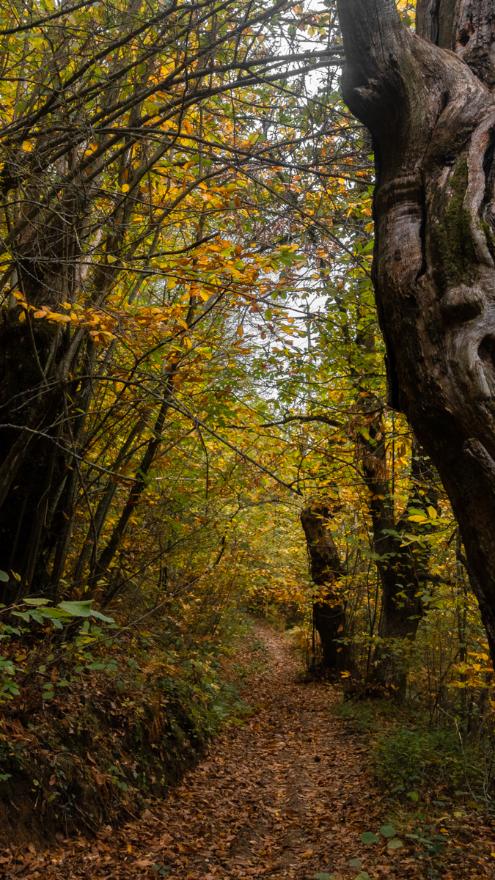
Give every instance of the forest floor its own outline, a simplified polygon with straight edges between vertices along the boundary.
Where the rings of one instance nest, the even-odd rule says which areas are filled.
[[[398,825],[399,848],[392,850],[386,838],[378,835],[372,846],[361,841],[362,833],[375,832],[390,819],[390,802],[376,788],[367,769],[368,753],[366,742],[329,711],[329,705],[341,697],[330,684],[301,682],[300,665],[283,636],[264,626],[258,626],[256,637],[263,643],[266,659],[250,676],[244,695],[253,711],[242,723],[229,726],[211,744],[209,752],[163,802],[154,801],[141,817],[117,829],[106,827],[93,839],[73,838],[43,848],[13,849],[0,855],[0,877],[48,880],[129,880],[166,877],[170,880],[249,880],[254,877],[275,880],[379,880],[385,878],[412,880],[482,880],[495,877],[495,845],[489,829],[479,816],[464,823],[444,816],[439,827],[447,842],[440,854],[430,855]]]

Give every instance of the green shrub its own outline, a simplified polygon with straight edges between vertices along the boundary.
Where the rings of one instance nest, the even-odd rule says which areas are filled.
[[[365,733],[371,731],[375,728],[377,719],[374,705],[365,701],[355,702],[348,700],[338,705],[336,711],[339,717],[345,721],[356,733]]]
[[[443,792],[451,794],[480,786],[479,762],[472,746],[464,746],[455,730],[446,728],[427,729],[399,727],[388,731],[378,736],[373,753],[373,763],[376,778],[393,793],[414,798],[414,793],[419,793],[422,797]]]
[[[461,736],[454,716],[450,720],[452,725],[432,726],[427,714],[407,706],[399,707],[389,701],[372,699],[366,700],[348,700],[338,705],[334,711],[355,733],[365,735],[370,745],[370,759],[373,772],[378,782],[389,794],[407,802],[428,801],[454,797],[475,801],[485,809],[493,810],[495,803],[495,768],[493,731],[485,729],[473,734]]]

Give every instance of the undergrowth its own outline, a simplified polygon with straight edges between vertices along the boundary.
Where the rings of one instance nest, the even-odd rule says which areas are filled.
[[[372,772],[378,784],[387,791],[397,805],[419,811],[426,808],[441,808],[450,802],[489,812],[495,812],[495,790],[494,733],[488,731],[463,734],[456,718],[446,718],[444,722],[432,723],[427,714],[407,706],[402,707],[379,700],[345,701],[335,709],[356,733],[366,734],[370,745],[370,759]]]
[[[194,646],[159,644],[152,632],[120,636],[101,650],[106,663],[98,663],[98,648],[93,648],[93,661],[75,670],[75,662],[58,663],[50,674],[51,690],[47,690],[46,679],[39,675],[30,676],[14,699],[4,706],[0,730],[0,815],[6,839],[69,833],[75,830],[93,832],[102,824],[137,814],[151,796],[161,796],[200,755],[208,741],[224,723],[240,723],[249,709],[239,694],[243,679],[249,675],[250,666],[262,663],[259,646],[237,652],[236,644],[249,625],[237,618],[218,642],[207,640]],[[48,668],[55,647],[49,643],[37,651],[41,668]]]

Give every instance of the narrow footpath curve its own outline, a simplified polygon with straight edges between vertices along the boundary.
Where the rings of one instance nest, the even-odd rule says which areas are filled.
[[[365,769],[366,749],[329,711],[329,702],[338,698],[330,685],[297,682],[298,666],[282,636],[263,626],[257,630],[269,653],[270,664],[252,679],[247,697],[256,710],[244,724],[230,728],[211,744],[209,755],[189,773],[165,801],[119,830],[104,829],[95,840],[76,839],[40,854],[31,854],[11,867],[7,877],[47,880],[145,880],[162,877],[172,880],[248,880],[253,877],[274,880],[311,880],[319,873],[331,873],[342,880],[367,872],[371,879],[422,880],[431,875],[406,848],[390,854],[384,846],[366,846],[359,840],[363,831],[377,830],[386,819],[383,803]],[[486,876],[472,873],[465,862],[466,873],[442,872],[441,877],[465,879]]]

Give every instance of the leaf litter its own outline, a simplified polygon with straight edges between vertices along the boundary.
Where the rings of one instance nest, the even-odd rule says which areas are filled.
[[[212,742],[207,755],[164,800],[153,800],[141,817],[118,828],[103,827],[93,840],[82,837],[64,840],[44,849],[14,847],[0,855],[0,877],[33,880],[158,880],[249,880],[254,877],[269,880],[384,880],[423,880],[427,877],[449,880],[482,880],[495,877],[495,849],[487,826],[472,828],[457,841],[454,828],[440,862],[418,855],[413,842],[400,840],[400,846],[390,846],[396,831],[388,822],[386,796],[376,788],[368,769],[368,745],[330,712],[331,704],[341,699],[338,690],[327,682],[301,682],[299,664],[283,636],[265,625],[257,626],[257,636],[265,646],[268,658],[266,665],[251,675],[244,694],[254,711],[242,724],[230,726]]]

